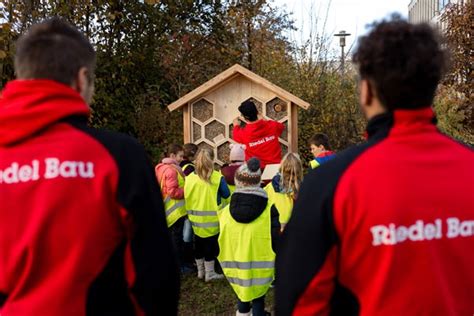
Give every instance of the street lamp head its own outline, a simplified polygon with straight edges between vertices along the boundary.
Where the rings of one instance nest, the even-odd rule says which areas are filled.
[[[343,47],[346,45],[345,37],[346,39],[346,37],[352,35],[349,33],[347,33],[343,30],[342,30],[338,33],[334,34],[334,36],[340,37],[340,46]]]

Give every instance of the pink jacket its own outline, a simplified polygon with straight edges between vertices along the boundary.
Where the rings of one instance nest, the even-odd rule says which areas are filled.
[[[183,172],[178,163],[174,159],[168,158],[164,158],[155,168],[155,174],[162,190],[163,197],[169,196],[173,199],[184,199],[184,189],[179,187],[178,176],[178,172],[184,177],[185,177]]]

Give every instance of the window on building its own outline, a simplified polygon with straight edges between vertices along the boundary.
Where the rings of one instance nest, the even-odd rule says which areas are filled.
[[[441,11],[446,5],[450,3],[450,0],[439,0],[438,3],[438,10]]]

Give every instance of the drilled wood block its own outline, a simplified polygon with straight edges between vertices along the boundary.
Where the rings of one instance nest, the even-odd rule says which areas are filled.
[[[278,98],[275,98],[270,101],[266,103],[266,116],[274,120],[280,120],[288,116],[287,106],[286,102]]]

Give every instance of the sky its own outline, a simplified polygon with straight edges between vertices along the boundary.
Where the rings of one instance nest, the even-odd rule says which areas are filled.
[[[358,36],[363,35],[366,31],[365,26],[375,20],[379,20],[395,12],[399,13],[407,19],[408,13],[408,5],[411,0],[273,0],[274,5],[286,8],[286,12],[293,12],[292,17],[295,21],[295,25],[299,30],[290,35],[290,39],[295,40],[300,42],[309,36],[311,25],[311,16],[318,17],[317,32],[321,33],[323,29],[323,23],[326,19],[325,34],[331,34],[338,33],[339,31],[344,30],[352,35],[347,38],[347,45],[346,50],[351,46]],[[338,37],[333,37],[332,48],[340,50]]]

